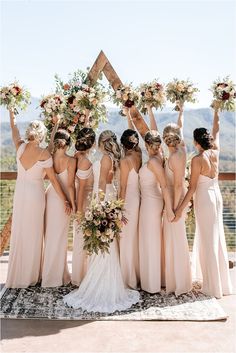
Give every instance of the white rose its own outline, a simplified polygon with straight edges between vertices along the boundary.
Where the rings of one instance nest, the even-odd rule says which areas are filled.
[[[193,92],[193,88],[191,87],[190,86],[187,90],[188,93],[192,93]]]
[[[12,89],[11,87],[11,92],[15,97],[17,95],[17,91],[14,87]]]

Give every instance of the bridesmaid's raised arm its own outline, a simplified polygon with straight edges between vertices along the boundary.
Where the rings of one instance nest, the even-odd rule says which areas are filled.
[[[51,154],[53,153],[54,145],[54,138],[59,126],[60,120],[60,119],[59,115],[58,115],[54,117],[55,124],[52,131],[49,144],[47,150],[48,148],[49,153]]]
[[[221,104],[217,101],[215,101],[214,104],[214,116],[213,121],[212,134],[214,141],[214,149],[219,149],[219,130],[220,126],[219,115],[219,110],[220,106],[218,105]]]
[[[127,118],[128,125],[128,129],[130,129],[135,130],[135,127],[132,121],[131,113],[130,112],[130,108],[124,107],[123,106],[123,111]]]
[[[183,109],[183,105],[179,105],[179,110],[180,108],[177,122],[178,127],[180,128],[180,132],[182,141],[180,144],[180,145],[185,146],[183,131],[184,125],[184,118]]]
[[[147,104],[147,109],[150,121],[150,130],[153,130],[158,131],[158,129],[154,114],[152,109],[151,105]]]
[[[10,118],[10,125],[12,132],[12,138],[15,146],[17,150],[24,141],[21,137],[20,134],[19,130],[17,126],[16,121],[14,114],[15,113],[11,110],[9,110]]]
[[[189,186],[187,194],[186,194],[184,199],[181,204],[175,211],[175,217],[174,222],[177,222],[182,216],[182,214],[184,210],[188,205],[193,196],[194,192],[195,193],[198,181],[201,171],[201,161],[199,157],[200,156],[196,156],[192,158],[191,165],[191,173]]]

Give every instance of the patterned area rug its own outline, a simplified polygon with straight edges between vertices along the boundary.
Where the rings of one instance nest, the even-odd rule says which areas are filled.
[[[109,314],[94,312],[87,312],[80,309],[73,309],[66,306],[62,300],[63,296],[67,294],[76,287],[69,285],[68,286],[53,288],[43,288],[39,286],[31,287],[24,289],[3,289],[1,300],[1,318],[18,319],[42,319],[65,320],[175,320],[198,321],[204,321],[223,320],[228,317],[215,298],[209,297],[203,294],[195,287],[192,292],[179,296],[177,299],[174,294],[168,295],[163,290],[160,294],[151,295],[142,291],[140,293],[140,302],[134,305],[129,309],[125,311],[116,312]]]

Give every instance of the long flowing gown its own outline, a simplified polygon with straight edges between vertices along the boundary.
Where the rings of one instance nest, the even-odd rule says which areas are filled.
[[[140,276],[141,288],[150,293],[155,293],[160,292],[161,288],[162,277],[161,270],[162,256],[161,252],[162,248],[162,221],[163,199],[160,186],[157,182],[156,178],[152,171],[148,169],[148,165],[146,163],[139,171],[141,195],[141,202],[139,220],[139,250]]]
[[[35,285],[39,281],[41,264],[44,227],[45,193],[43,181],[45,174],[44,168],[52,168],[53,162],[51,157],[45,161],[38,161],[30,168],[25,170],[21,163],[20,159],[26,147],[26,143],[22,143],[17,151],[17,165],[18,171],[15,189],[13,205],[13,213],[11,233],[9,263],[6,287],[15,288],[25,288],[31,285]]]
[[[220,298],[224,295],[228,295],[232,293],[232,286],[229,273],[227,249],[226,244],[223,223],[223,206],[222,197],[219,186],[217,177],[213,178],[207,177],[209,176],[200,175],[194,197],[194,208],[196,224],[196,230],[193,251],[193,275],[194,279],[202,281],[202,292],[208,295],[211,295]]]
[[[67,247],[70,216],[66,215],[64,207],[64,203],[59,196],[51,184],[50,184],[46,191],[46,201],[45,224],[45,239],[42,274],[42,287],[55,287],[70,283],[70,276],[67,263]],[[67,168],[62,172],[57,174],[57,178],[65,194],[69,197],[67,189],[68,181],[68,171]]]
[[[73,291],[64,297],[64,303],[74,308],[81,308],[89,312],[102,312],[111,313],[117,310],[123,310],[127,309],[139,301],[139,294],[137,291],[126,289],[123,282],[120,266],[119,259],[118,245],[115,239],[110,246],[110,254],[95,254],[90,257],[88,266],[88,270],[79,288]],[[109,200],[117,197],[117,192],[113,183],[111,184],[107,184],[106,189],[105,199]],[[94,192],[97,193],[98,189],[98,174],[95,179],[95,187]]]
[[[185,212],[178,222],[169,222],[166,215],[166,212],[164,212],[163,226],[164,236],[165,262],[165,269],[166,293],[174,292],[178,295],[189,292],[192,288],[192,280],[190,258],[188,243],[186,234],[186,230],[185,223],[186,214]],[[165,164],[165,173],[168,187],[173,203],[174,193],[174,178],[173,173],[169,166],[168,159]],[[183,181],[183,191],[182,200],[184,197],[186,192],[186,188],[184,186],[184,179]]]
[[[79,286],[85,275],[87,270],[88,257],[85,250],[83,248],[84,243],[83,238],[83,234],[76,219],[73,222],[73,244],[72,267],[72,283]],[[87,170],[82,170],[78,168],[76,174],[76,192],[78,192],[79,186],[79,179],[88,179],[88,185],[85,190],[84,197],[83,209],[84,211],[89,204],[90,196],[93,190],[93,168],[92,166]]]
[[[138,232],[139,210],[140,202],[139,179],[139,175],[136,171],[132,165],[129,173],[127,183],[125,201],[125,209],[126,217],[128,220],[128,224],[123,226],[123,227],[119,244],[120,250],[120,262],[123,279],[125,285],[131,288],[136,289],[138,284],[139,278],[139,267],[138,244]]]

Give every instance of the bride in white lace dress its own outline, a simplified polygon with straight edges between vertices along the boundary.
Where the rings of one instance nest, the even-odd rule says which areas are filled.
[[[89,312],[103,312],[110,313],[117,311],[126,310],[139,301],[139,292],[125,288],[122,277],[119,260],[118,245],[116,239],[110,244],[110,254],[104,254],[92,255],[89,260],[88,271],[79,288],[73,291],[64,297],[64,303],[74,308],[81,308]],[[116,140],[116,135],[112,132],[106,129],[99,137],[98,145],[103,154],[102,159],[94,164],[94,193],[98,194],[98,190],[102,190],[105,195],[105,199],[109,200],[117,198],[116,174],[120,158],[120,150]]]

